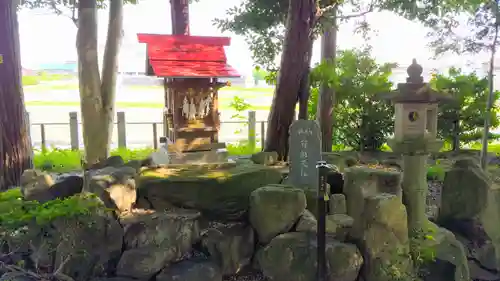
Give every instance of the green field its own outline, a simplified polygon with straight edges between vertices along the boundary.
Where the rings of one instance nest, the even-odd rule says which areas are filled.
[[[117,102],[115,107],[122,108],[163,108],[164,105],[162,103],[146,102]],[[64,101],[27,101],[25,106],[62,106],[71,107],[80,106],[80,102]],[[271,106],[250,106],[249,110],[269,110]],[[221,103],[219,106],[220,109],[226,110],[230,110],[231,108],[228,103]]]
[[[64,90],[78,90],[78,84],[70,83],[66,84],[39,84],[27,86],[23,87],[25,91],[34,92],[42,92]],[[219,89],[219,91],[249,92],[260,93],[272,93],[275,88],[250,88],[234,86],[230,86]],[[123,87],[130,90],[134,90],[141,91],[141,90],[148,91],[152,91],[156,90],[160,91],[164,90],[162,85],[131,85],[129,86],[125,86]]]

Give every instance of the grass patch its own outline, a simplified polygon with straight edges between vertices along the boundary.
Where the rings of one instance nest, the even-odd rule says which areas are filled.
[[[53,172],[68,172],[82,169],[81,165],[81,161],[84,157],[83,151],[75,151],[67,149],[59,149],[56,148],[48,150],[40,151],[35,152],[34,161],[34,165],[36,169]],[[140,149],[117,149],[112,151],[110,155],[119,155],[126,161],[148,158],[147,157],[155,150],[151,148],[144,148]]]
[[[27,101],[25,104],[28,106],[56,106],[75,107],[79,107],[81,103],[74,101],[76,102],[70,101]],[[116,102],[116,107],[121,108],[162,108],[165,106],[161,103],[151,102]],[[251,105],[250,110],[269,110],[271,106],[257,105],[252,107]],[[218,108],[225,110],[231,110],[230,104],[220,104]]]
[[[84,157],[83,151],[75,151],[67,149],[60,149],[54,148],[52,149],[40,150],[35,152],[34,159],[34,165],[36,169],[52,172],[61,173],[73,171],[82,169],[81,165],[81,161]],[[117,155],[122,157],[124,161],[137,160],[142,160],[148,157],[155,149],[148,147],[147,148],[135,149],[116,149],[111,152],[111,155]],[[227,148],[229,155],[249,155],[254,153],[260,151],[260,147],[252,151],[249,145],[243,142],[239,144],[228,144]]]
[[[23,78],[29,79],[33,78],[36,82],[35,83],[23,84],[25,86],[31,86],[26,90],[33,91],[39,91],[43,92],[45,91],[74,90],[78,90],[79,88],[78,84],[39,84],[39,82],[44,80],[38,79],[38,76],[24,76]],[[242,92],[265,93],[272,93],[274,90],[274,88],[251,87],[230,86],[219,89],[219,91],[226,92],[224,91]],[[122,88],[135,91],[153,91],[151,90],[163,91],[163,85],[128,85]],[[55,80],[46,80],[49,81],[57,81]]]

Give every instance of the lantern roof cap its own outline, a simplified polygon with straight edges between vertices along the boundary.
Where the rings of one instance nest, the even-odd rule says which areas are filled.
[[[416,59],[412,59],[412,63],[407,69],[408,76],[406,79],[406,83],[400,83],[397,85],[397,89],[388,93],[381,93],[376,95],[377,99],[389,100],[395,103],[426,103],[430,104],[434,103],[449,102],[455,99],[451,96],[432,89],[428,83],[424,83],[422,75],[423,71],[423,67],[417,63]]]

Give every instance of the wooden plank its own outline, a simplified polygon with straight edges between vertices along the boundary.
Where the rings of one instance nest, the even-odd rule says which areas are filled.
[[[169,61],[156,61],[152,60],[151,63],[154,70],[156,76],[163,77],[240,77],[239,73],[229,65],[224,63],[216,62],[191,62]]]
[[[140,33],[142,34],[137,34],[139,43],[145,43],[150,44],[157,43],[163,45],[171,45],[176,43],[181,44],[198,44],[218,46],[229,46],[232,38],[226,37],[221,37],[199,36],[176,35],[156,34],[152,34]]]
[[[226,62],[226,57],[223,46],[207,46],[198,44],[194,45],[186,45],[172,46],[165,48],[155,44],[148,44],[148,55],[151,60],[188,61],[213,61]]]

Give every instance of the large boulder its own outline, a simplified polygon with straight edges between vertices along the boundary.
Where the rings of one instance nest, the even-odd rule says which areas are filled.
[[[427,260],[422,267],[422,271],[426,276],[426,280],[439,280],[462,281],[467,281],[471,280],[467,257],[463,246],[457,239],[453,233],[446,229],[437,226],[431,222],[428,222],[427,230],[428,232],[427,236],[433,238],[429,239],[422,239],[420,247],[423,251],[430,251],[432,256],[433,260]]]
[[[315,236],[309,233],[301,232],[295,232],[282,234],[276,237],[266,246],[259,251],[256,256],[258,265],[265,276],[274,281],[313,281],[317,280],[316,273],[316,266],[317,248]],[[358,274],[363,262],[362,256],[355,245],[339,242],[328,236],[326,244],[327,272],[327,281],[352,281],[357,280]]]
[[[365,199],[369,197],[374,196],[381,193],[385,193],[395,195],[402,203],[401,173],[395,171],[362,167],[354,167],[346,169],[344,179],[344,193],[346,196],[346,200],[347,214],[354,219],[354,223],[352,235],[356,238],[361,238],[363,225],[363,215],[365,211]]]
[[[114,271],[114,267],[121,254],[123,242],[123,229],[110,212],[104,206],[102,202],[93,196],[83,194],[71,199],[66,205],[69,208],[88,206],[88,211],[85,215],[75,216],[60,216],[50,223],[50,227],[41,228],[39,234],[30,243],[32,253],[31,258],[40,268],[56,270],[61,273],[69,276],[78,281],[87,280],[91,277],[105,275]]]
[[[403,276],[411,276],[412,272],[411,264],[409,262],[409,244],[406,209],[398,196],[385,193],[367,197],[364,203],[364,210],[360,218],[360,228],[356,234],[359,235],[358,242],[366,264],[363,268],[363,276],[365,281],[381,281],[394,280],[393,278],[400,274]]]
[[[342,214],[336,214],[332,215],[327,215],[325,219],[326,224],[325,227],[325,231],[337,240],[341,241],[345,241],[348,237],[349,232],[350,232],[353,225],[354,221],[350,216]],[[309,211],[305,210],[299,219],[295,227],[295,231],[300,232],[306,232],[317,233],[317,221],[313,214]]]
[[[219,267],[223,275],[230,275],[235,274],[250,263],[254,252],[255,244],[254,231],[251,226],[240,223],[227,224],[213,223],[210,227],[202,232],[202,245],[209,254],[211,258]]]
[[[219,268],[215,263],[208,260],[187,260],[171,265],[164,269],[156,276],[155,280],[160,281],[198,281],[202,280],[205,281],[222,281],[222,274]]]
[[[252,164],[240,165],[233,163],[222,163],[224,164],[176,165],[169,165],[161,167],[145,169],[140,175],[138,185],[138,198],[143,197],[148,199],[155,198],[155,202],[151,201],[154,209],[163,210],[163,206],[169,204],[160,204],[160,200],[179,207],[198,209],[206,218],[218,220],[234,220],[239,219],[248,211],[250,194],[256,189],[267,184],[275,184],[281,182],[281,174],[277,170],[260,165]]]
[[[441,207],[439,211],[438,223],[450,230],[460,237],[465,246],[470,260],[477,261],[481,267],[489,269],[493,272],[500,270],[500,228],[498,228],[498,221],[500,221],[500,189],[498,184],[492,181],[490,177],[481,169],[475,159],[465,159],[457,160],[451,169],[446,174],[441,196]]]
[[[293,227],[306,207],[306,200],[304,192],[300,189],[284,185],[268,185],[260,188],[252,192],[250,198],[250,210],[249,214],[251,223],[258,235],[259,242],[263,244],[270,242],[273,238],[279,234],[287,232]]]
[[[200,238],[198,219],[200,214],[194,211],[158,212],[142,210],[143,211],[137,211],[119,219],[125,230],[124,242],[125,249],[119,261],[116,272],[118,276],[134,278],[144,280],[149,279],[170,263],[176,262],[182,260],[192,249],[192,245],[198,242]]]

